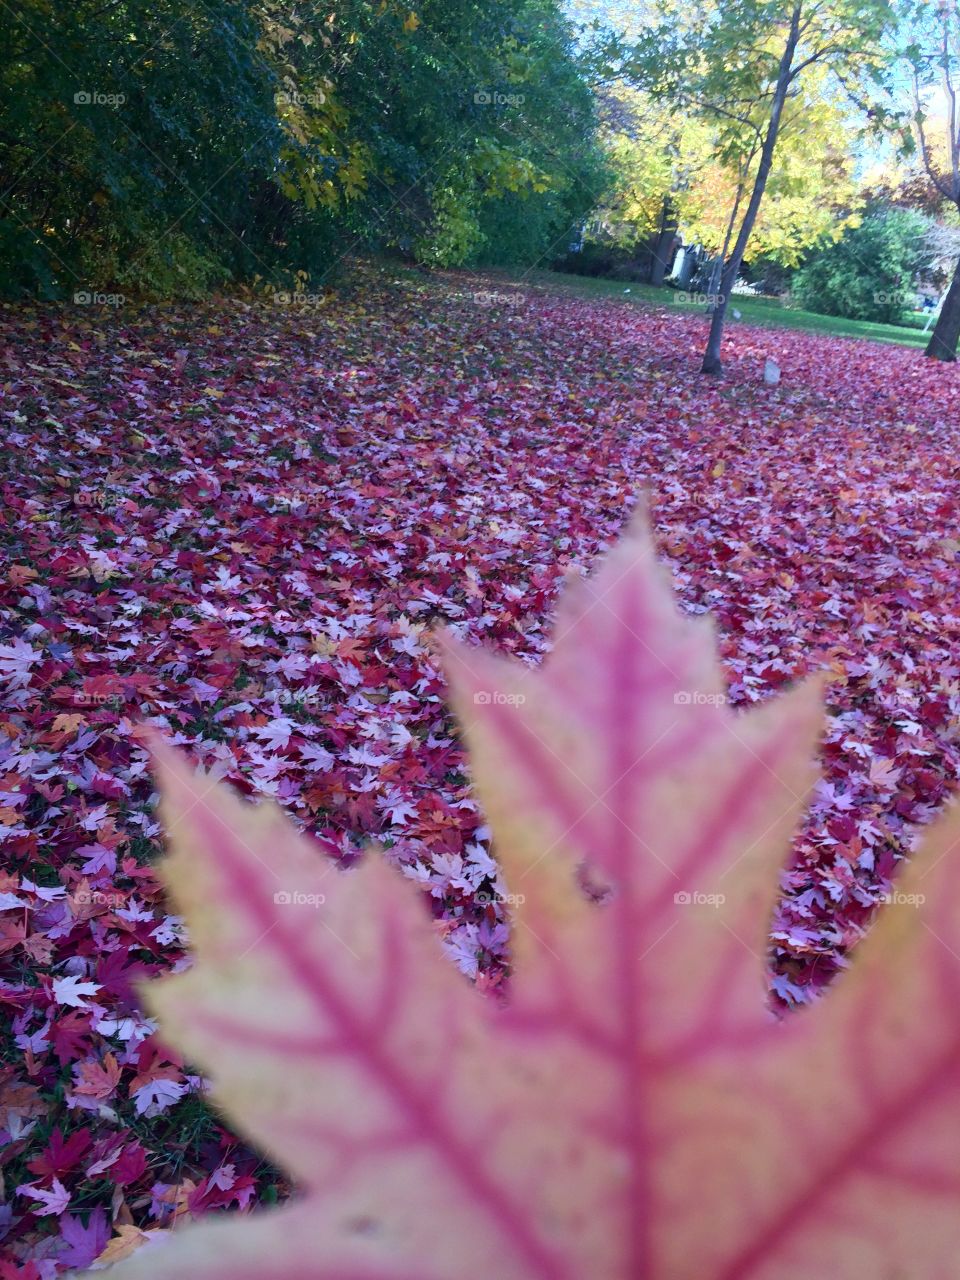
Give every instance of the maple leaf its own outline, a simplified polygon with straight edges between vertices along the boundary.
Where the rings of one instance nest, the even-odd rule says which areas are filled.
[[[117,1234],[106,1245],[95,1261],[100,1268],[119,1263],[123,1259],[130,1257],[135,1251],[155,1240],[159,1234],[156,1230],[144,1231],[137,1227],[129,1224],[120,1224],[117,1228]]]
[[[51,727],[52,732],[59,733],[72,734],[76,732],[79,727],[85,723],[85,717],[77,713],[60,713],[55,718]]]
[[[18,1194],[36,1201],[43,1207],[34,1210],[39,1216],[63,1214],[70,1202],[70,1194],[58,1178],[53,1177],[51,1189],[38,1188],[28,1185],[22,1185],[17,1188]]]
[[[51,1135],[48,1145],[40,1156],[28,1162],[27,1167],[33,1173],[42,1177],[52,1177],[69,1172],[78,1163],[92,1143],[89,1132],[85,1130],[77,1131],[65,1140],[60,1130],[56,1128]]]
[[[60,1254],[58,1259],[61,1265],[82,1268],[89,1267],[103,1251],[109,1241],[109,1229],[104,1211],[96,1208],[89,1215],[85,1226],[79,1216],[64,1215],[60,1220],[61,1238],[67,1247]]]
[[[520,1278],[706,1277],[723,1280],[907,1274],[934,1277],[960,1241],[952,1200],[960,1039],[938,1004],[955,996],[951,953],[923,927],[915,903],[897,905],[858,958],[851,977],[814,1012],[779,1026],[763,1010],[764,945],[779,861],[815,774],[811,762],[821,717],[816,680],[746,715],[728,709],[708,623],[679,616],[649,540],[640,529],[617,546],[596,577],[576,582],[562,602],[555,648],[537,672],[476,649],[449,645],[448,670],[514,907],[516,970],[506,1010],[484,1001],[439,960],[428,922],[404,881],[373,856],[351,874],[320,865],[311,847],[268,805],[252,809],[158,750],[172,850],[165,873],[195,937],[197,966],[147,989],[165,1034],[210,1072],[219,1105],[301,1182],[302,1199],[270,1215],[177,1231],[169,1243],[129,1262],[123,1277],[386,1276],[450,1277],[468,1255],[474,1272]],[[952,939],[949,897],[941,897],[935,932]],[[885,1177],[899,1188],[896,1206],[875,1191]],[[951,812],[937,846],[958,826]]]
[[[94,995],[101,989],[100,984],[83,980],[73,975],[53,980],[52,988],[57,1004],[79,1008],[88,1008],[88,1003],[84,997]]]
[[[43,1100],[35,1086],[25,1081],[20,1081],[13,1076],[12,1068],[0,1069],[0,1125],[15,1139],[30,1131],[37,1119],[47,1113],[49,1104]]]
[[[294,722],[285,717],[280,716],[274,718],[267,724],[253,731],[256,736],[272,749],[279,749],[285,747],[288,743],[291,735],[296,729]]]
[[[12,643],[0,645],[0,677],[9,682],[11,688],[25,687],[32,680],[30,668],[42,659],[42,653],[20,639],[15,639]]]
[[[73,1089],[76,1094],[102,1099],[110,1098],[115,1091],[121,1077],[121,1069],[114,1054],[107,1053],[102,1063],[92,1062],[79,1063],[78,1072],[78,1082]]]
[[[137,1114],[141,1114],[150,1117],[160,1114],[181,1099],[187,1087],[184,1083],[164,1078],[155,1078],[146,1082],[136,1089],[131,1091],[131,1095],[135,1100]]]

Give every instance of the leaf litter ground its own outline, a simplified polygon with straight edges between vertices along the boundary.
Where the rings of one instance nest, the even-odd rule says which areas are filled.
[[[0,1211],[5,1253],[27,1280],[90,1264],[118,1226],[142,1227],[285,1195],[285,1183],[205,1111],[201,1083],[137,1009],[133,982],[183,964],[183,933],[150,869],[160,836],[140,724],[148,721],[243,793],[273,797],[319,840],[318,856],[351,863],[371,838],[423,889],[454,962],[486,990],[500,987],[508,942],[488,833],[470,787],[429,633],[440,626],[536,664],[549,641],[551,611],[565,573],[585,571],[624,526],[639,489],[649,488],[659,543],[686,609],[715,616],[734,705],[761,700],[815,668],[829,672],[821,782],[797,841],[772,931],[774,999],[786,1005],[808,1002],[846,960],[916,836],[952,788],[960,766],[960,617],[956,611],[960,374],[911,350],[740,326],[731,329],[726,377],[707,383],[696,376],[705,322],[675,309],[590,302],[451,276],[428,282],[368,278],[321,307],[302,310],[233,301],[197,308],[9,308],[0,314],[4,581],[0,585],[0,820],[4,851],[0,888],[0,995],[8,1015],[0,1099],[9,1205]],[[772,355],[783,369],[778,387],[762,384],[763,362]]]

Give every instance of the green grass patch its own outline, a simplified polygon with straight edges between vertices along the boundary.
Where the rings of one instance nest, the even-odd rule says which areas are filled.
[[[930,335],[916,327],[891,325],[824,315],[786,307],[779,299],[737,295],[732,299],[728,319],[728,325],[749,324],[765,327],[782,327],[851,338],[865,339],[915,347],[926,347]],[[676,308],[706,316],[706,306],[681,300],[679,291],[667,287],[657,288],[642,284],[538,270],[529,272],[515,281],[559,293],[570,293],[581,297],[615,299],[625,303]],[[734,309],[741,313],[739,321],[731,315]]]

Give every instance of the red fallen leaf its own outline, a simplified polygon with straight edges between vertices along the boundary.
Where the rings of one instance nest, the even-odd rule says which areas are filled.
[[[27,1168],[36,1175],[46,1178],[60,1177],[76,1168],[92,1144],[92,1137],[88,1129],[78,1130],[65,1139],[59,1128],[53,1131],[47,1145],[40,1155],[27,1163]]]
[[[147,1157],[144,1149],[137,1141],[126,1145],[115,1163],[111,1167],[111,1176],[116,1185],[122,1187],[138,1181],[142,1176],[147,1167]]]
[[[856,834],[856,824],[850,816],[843,815],[828,823],[828,831],[839,843],[845,843],[853,839]]]
[[[81,1051],[88,1045],[91,1032],[89,1016],[81,1010],[71,1010],[52,1022],[51,1037],[58,1062],[62,1065],[80,1056]]]
[[[178,1081],[182,1080],[182,1072],[175,1066],[168,1064],[158,1064],[138,1073],[129,1083],[129,1092],[132,1094],[145,1085],[157,1080]]]
[[[0,1260],[0,1280],[43,1280],[42,1273],[34,1262],[27,1262],[22,1267],[11,1261]]]
[[[22,916],[16,919],[9,916],[0,917],[0,955],[12,951],[23,943],[26,937],[26,926]]]
[[[106,1100],[113,1095],[121,1077],[121,1070],[114,1054],[106,1054],[102,1063],[91,1062],[81,1063],[78,1069],[78,1082],[74,1087],[73,1093]]]
[[[40,965],[45,965],[50,963],[56,944],[54,940],[42,934],[32,934],[25,939],[22,945],[25,953],[36,963]]]

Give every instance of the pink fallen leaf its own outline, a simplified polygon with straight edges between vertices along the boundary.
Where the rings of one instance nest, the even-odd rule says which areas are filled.
[[[640,527],[563,600],[554,649],[537,672],[477,649],[448,645],[447,669],[513,909],[515,973],[506,1009],[482,998],[445,963],[413,886],[372,854],[356,872],[338,872],[268,804],[252,809],[163,748],[157,750],[171,850],[165,874],[195,943],[196,966],[146,988],[164,1035],[211,1076],[216,1101],[243,1131],[299,1180],[300,1198],[275,1212],[185,1227],[119,1269],[124,1280],[258,1280],[447,1279],[464,1271],[516,1280],[806,1280],[810,1277],[936,1280],[951,1274],[960,1241],[956,1152],[960,1146],[960,906],[960,865],[950,849],[960,838],[960,810],[946,813],[851,970],[817,1008],[779,1025],[764,1010],[764,952],[778,870],[811,786],[821,707],[815,682],[743,714],[729,710],[708,624],[679,616],[647,535]]]
[[[28,1185],[22,1185],[17,1188],[18,1194],[37,1202],[41,1206],[33,1211],[41,1216],[62,1214],[70,1203],[70,1193],[58,1178],[54,1178],[49,1189],[41,1188]]]
[[[187,1090],[186,1084],[163,1078],[157,1078],[146,1083],[133,1092],[136,1114],[152,1117],[163,1113],[181,1099]]]

